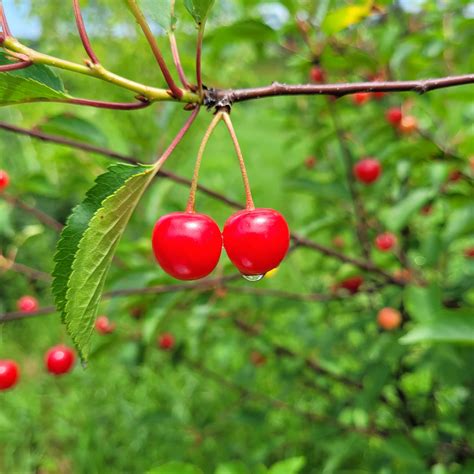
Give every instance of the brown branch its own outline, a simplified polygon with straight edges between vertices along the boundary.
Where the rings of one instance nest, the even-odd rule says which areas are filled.
[[[474,74],[463,75],[423,80],[403,81],[390,81],[328,84],[315,84],[293,85],[283,84],[276,82],[269,86],[243,89],[209,89],[205,94],[205,105],[212,107],[219,105],[227,105],[244,101],[277,96],[312,95],[330,95],[338,97],[359,92],[414,92],[422,94],[433,90],[470,84],[474,84]]]
[[[7,271],[11,270],[15,272],[20,273],[25,275],[29,278],[33,280],[38,280],[50,282],[51,280],[51,275],[47,273],[37,270],[25,265],[16,262],[12,260],[7,258],[0,254],[0,271]]]
[[[99,64],[99,61],[91,45],[84,23],[79,3],[79,0],[73,0],[73,8],[76,21],[77,28],[84,48],[93,64]]]

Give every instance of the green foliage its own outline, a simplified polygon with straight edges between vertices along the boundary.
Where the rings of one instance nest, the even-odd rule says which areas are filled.
[[[197,25],[202,25],[205,23],[208,16],[214,4],[215,0],[183,0],[186,8],[193,18]]]

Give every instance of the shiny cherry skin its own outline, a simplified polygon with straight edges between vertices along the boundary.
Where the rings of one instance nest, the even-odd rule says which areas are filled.
[[[7,188],[10,182],[10,180],[9,176],[7,172],[3,170],[0,170],[0,192]]]
[[[392,107],[387,110],[385,115],[387,120],[390,124],[394,126],[398,126],[402,120],[403,117],[401,109],[398,107]]]
[[[175,339],[173,335],[172,334],[167,332],[168,333],[162,333],[158,338],[158,346],[163,350],[170,350],[174,347],[175,343]]]
[[[362,105],[369,101],[371,96],[370,97],[370,93],[364,92],[360,92],[353,94],[353,100],[356,105]]]
[[[48,350],[45,356],[45,364],[48,371],[52,374],[57,376],[65,374],[71,371],[73,367],[75,360],[75,355],[74,351],[70,348],[66,346],[62,345],[58,345],[53,347]]]
[[[227,220],[223,231],[224,247],[231,261],[243,275],[261,275],[277,267],[285,256],[289,248],[290,236],[288,224],[282,215],[273,209],[257,208],[258,209],[240,211],[234,214]]]
[[[370,184],[374,182],[378,179],[381,174],[382,170],[380,163],[377,159],[373,158],[364,158],[355,164],[353,170],[355,177],[361,182],[365,184]]]
[[[108,317],[104,315],[100,315],[97,319],[95,323],[95,328],[98,333],[104,335],[113,333],[116,327],[116,323],[111,323]]]
[[[376,245],[379,250],[385,252],[390,250],[396,245],[397,241],[396,236],[393,234],[389,232],[385,232],[385,233],[380,234],[376,237],[375,242]]]
[[[0,360],[0,391],[7,390],[14,387],[17,383],[20,375],[20,371],[17,363],[11,360]]]
[[[382,329],[388,330],[392,330],[396,329],[401,325],[402,319],[401,313],[397,309],[386,307],[381,309],[378,313],[377,317],[377,321],[379,325]]]
[[[39,304],[36,298],[33,297],[28,295],[26,295],[22,297],[17,301],[17,310],[26,313],[32,313],[38,310],[39,308]]]
[[[312,82],[317,83],[321,83],[325,82],[325,73],[324,69],[317,65],[313,65],[310,71],[310,77]]]
[[[191,212],[176,212],[161,217],[155,225],[152,238],[152,243],[155,256],[162,269],[175,278],[182,280],[193,280],[203,278],[212,272],[218,263],[222,250],[222,235],[218,226],[214,220],[207,215]]]

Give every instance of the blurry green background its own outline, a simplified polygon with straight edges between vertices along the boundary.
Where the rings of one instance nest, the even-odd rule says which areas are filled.
[[[0,358],[14,358],[22,367],[22,382],[12,391],[0,393],[0,473],[141,473],[173,461],[194,464],[195,470],[176,464],[159,473],[275,474],[310,473],[464,473],[474,473],[474,290],[474,260],[465,257],[464,250],[474,245],[473,170],[468,158],[474,156],[474,87],[464,86],[425,94],[390,94],[357,107],[350,96],[331,103],[353,157],[376,156],[383,165],[383,177],[371,187],[356,186],[369,218],[371,242],[381,228],[395,231],[409,263],[428,283],[423,287],[411,282],[404,288],[386,284],[380,277],[303,247],[291,253],[274,276],[252,284],[243,280],[231,284],[235,291],[186,292],[105,300],[100,310],[119,326],[112,336],[94,336],[94,351],[88,367],[56,380],[43,371],[43,353],[52,345],[69,341],[56,314],[0,325]],[[204,50],[204,83],[209,87],[248,87],[279,82],[306,83],[313,59],[298,30],[295,17],[306,20],[328,82],[363,81],[382,71],[391,79],[413,79],[470,73],[474,64],[474,3],[460,0],[403,2],[377,1],[371,14],[343,28],[353,2],[327,0],[266,2],[255,0],[220,0],[215,6],[209,21]],[[337,235],[344,240],[343,254],[362,259],[342,156],[326,96],[267,99],[235,105],[232,115],[246,160],[256,206],[276,208],[286,216],[292,230],[331,248]],[[164,103],[134,112],[117,112],[51,104],[36,104],[1,108],[0,120],[66,136],[116,150],[148,163],[164,149],[187,117],[180,105]],[[0,168],[9,172],[12,182],[8,192],[63,222],[111,160],[0,131]],[[126,268],[112,267],[106,290],[174,283],[154,262],[149,239],[154,223],[162,214],[185,209],[187,188],[159,178],[144,196],[117,252]],[[122,2],[110,0],[81,1],[94,48],[108,69],[144,83],[164,86],[158,68]],[[85,56],[76,32],[70,1],[4,1],[14,34],[37,50],[80,62]],[[0,198],[0,251],[26,265],[50,273],[57,234]],[[210,139],[199,182],[236,200],[244,201],[238,163],[223,125]],[[14,311],[16,299],[25,294],[36,295],[44,307],[53,303],[48,284],[14,272],[0,272],[0,313]],[[244,287],[330,295],[336,282],[353,275],[364,275],[363,290],[356,295],[323,303],[238,293]],[[199,142],[212,115],[204,111],[165,167],[190,178]],[[126,92],[96,80],[60,72],[68,90],[77,97],[122,101],[132,100]],[[192,78],[196,32],[182,4],[178,2],[178,40],[185,69]],[[403,104],[404,111],[416,117],[423,134],[398,135],[384,118],[386,109]],[[376,312],[385,305],[400,309],[406,319],[402,329],[382,332],[376,324]],[[200,193],[196,210],[212,215],[221,226],[234,210]],[[404,268],[395,256],[372,249],[373,262],[392,274]],[[174,333],[177,343],[172,352],[159,351],[155,337],[165,331]],[[153,20],[166,2],[151,0],[142,2]],[[224,254],[215,275],[231,274],[234,270]],[[308,357],[325,370],[319,374],[304,363]],[[449,173],[460,170],[463,179],[449,183]],[[165,36],[158,39],[171,65]],[[308,155],[317,158],[314,168],[304,166]],[[427,204],[433,205],[429,216],[419,212]],[[242,331],[242,321],[260,334]],[[139,320],[130,315],[137,307],[143,314]],[[339,377],[361,384],[340,383]]]

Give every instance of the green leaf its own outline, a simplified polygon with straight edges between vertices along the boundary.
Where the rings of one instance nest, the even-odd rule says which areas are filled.
[[[469,233],[474,235],[474,204],[469,204],[469,205],[453,211],[449,214],[445,228],[442,234],[442,239],[445,245],[447,245],[460,236]]]
[[[274,30],[260,20],[252,19],[238,21],[229,25],[223,26],[215,29],[207,35],[207,40],[212,41],[220,45],[227,42],[234,42],[247,41],[256,42],[275,41],[277,37],[275,30]]]
[[[236,461],[234,462],[229,462],[224,464],[220,464],[217,468],[215,472],[215,474],[249,474],[250,472],[246,466],[242,462]]]
[[[352,5],[332,10],[325,18],[322,24],[322,29],[325,34],[330,35],[334,34],[348,27],[358,23],[365,19],[371,12],[371,11],[373,1],[369,0],[361,5]]]
[[[138,2],[141,9],[147,19],[150,19],[157,24],[167,31],[172,30],[176,22],[176,18],[171,16],[171,0],[139,0]]]
[[[214,4],[215,0],[184,0],[185,6],[194,19],[198,26],[204,24],[210,11]]]
[[[413,215],[417,212],[436,195],[436,190],[424,188],[415,190],[400,202],[391,208],[384,211],[382,215],[382,220],[387,228],[394,231],[398,231],[405,226]]]
[[[104,133],[93,123],[78,116],[68,113],[64,113],[49,117],[42,123],[37,128],[46,133],[60,135],[69,138],[104,147],[108,146],[108,140]]]
[[[147,474],[203,474],[203,471],[197,467],[190,464],[178,462],[171,462],[158,467],[154,468],[148,471]]]
[[[43,65],[34,65],[27,68],[19,70],[0,73],[0,105],[5,105],[30,102],[37,100],[60,99],[65,99],[70,97],[66,92],[62,80],[51,69]],[[5,52],[0,52],[0,65],[10,64],[16,61],[11,61]]]
[[[272,466],[269,471],[269,474],[298,474],[304,466],[306,462],[304,457],[294,457],[277,463]]]
[[[63,319],[82,359],[87,360],[90,341],[98,306],[108,270],[115,250],[132,213],[144,191],[156,172],[154,166],[132,166],[121,164],[111,166],[108,171],[97,179],[96,184],[88,193],[83,203],[75,208],[62,233],[55,257],[56,265],[54,271],[53,291],[58,309],[62,314]]]

